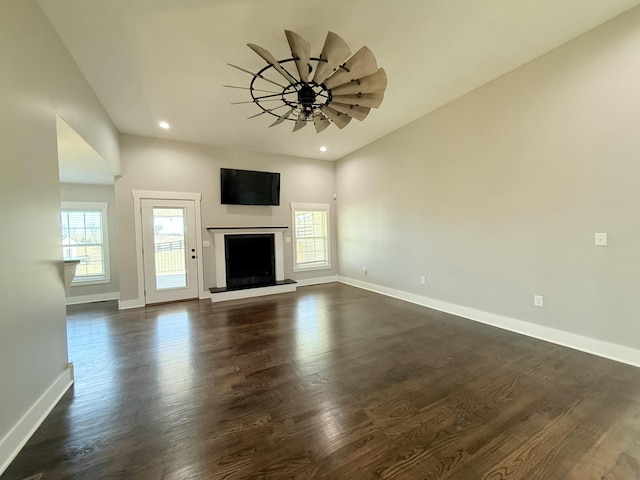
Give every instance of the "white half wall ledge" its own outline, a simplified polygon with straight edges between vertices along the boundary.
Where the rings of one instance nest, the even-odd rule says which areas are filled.
[[[70,363],[58,377],[36,401],[0,441],[0,476],[5,471],[27,442],[67,391],[73,385],[73,367]]]
[[[402,300],[478,322],[566,347],[636,367],[640,367],[640,350],[600,340],[507,317],[433,299],[378,285],[360,281],[352,278],[339,276],[339,282],[359,288]]]

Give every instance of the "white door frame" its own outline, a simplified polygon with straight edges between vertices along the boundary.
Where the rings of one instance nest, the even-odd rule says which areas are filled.
[[[138,289],[138,298],[135,305],[131,302],[127,302],[127,307],[131,308],[145,305],[144,284],[144,264],[142,252],[143,247],[141,203],[142,199],[179,200],[191,200],[195,202],[196,240],[198,254],[197,259],[199,299],[210,299],[210,293],[206,290],[204,285],[203,252],[202,226],[201,215],[201,193],[156,191],[136,190],[132,190],[132,194],[134,203],[134,214],[135,236],[136,260],[137,279]]]
[[[146,304],[163,303],[199,298],[198,266],[197,261],[198,257],[195,220],[195,200],[179,200],[141,199],[142,207],[142,230],[145,289],[144,294]],[[181,259],[184,263],[181,281],[174,285],[159,285],[160,278],[158,272],[157,256],[155,255],[156,243],[159,239],[158,235],[162,236],[162,232],[156,232],[155,226],[158,219],[155,214],[157,208],[165,212],[172,212],[176,217],[171,219],[172,223],[180,218],[179,222],[183,228],[182,235],[183,243]],[[174,283],[178,279],[174,273],[171,278]],[[180,211],[182,215],[176,213]]]

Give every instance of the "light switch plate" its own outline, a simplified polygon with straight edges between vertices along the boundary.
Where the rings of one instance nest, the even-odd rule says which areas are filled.
[[[607,246],[608,242],[607,235],[607,233],[595,233],[595,245],[598,246]]]

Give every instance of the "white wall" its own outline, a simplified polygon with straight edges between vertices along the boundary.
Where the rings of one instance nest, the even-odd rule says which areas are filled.
[[[640,8],[636,9],[465,96],[337,162],[339,275],[361,282],[443,302],[634,348],[640,349],[640,92]],[[609,247],[594,247],[594,232],[608,232]],[[544,295],[545,308],[533,307],[533,294]],[[426,287],[419,284],[420,275],[426,276]],[[361,274],[365,265],[370,273]]]
[[[59,221],[60,202],[56,134],[56,113],[60,115],[90,143],[94,149],[114,166],[119,165],[118,140],[112,123],[34,0],[0,1],[0,142],[0,203],[3,215],[0,243],[0,303],[2,310],[0,323],[0,473],[50,405],[67,385],[63,379],[68,378],[65,306]]]
[[[332,212],[332,244],[336,246],[335,209],[333,197],[335,190],[335,166],[333,162],[255,153],[188,143],[161,140],[135,136],[121,135],[121,142],[123,175],[116,180],[115,186],[118,215],[118,239],[121,302],[141,299],[137,286],[137,278],[132,190],[145,190],[202,193],[202,214],[203,238],[213,241],[213,236],[206,231],[207,226],[291,226],[290,202],[330,203]],[[220,167],[281,172],[281,190],[280,207],[220,205],[220,176],[219,171]],[[332,269],[293,274],[291,244],[285,244],[285,277],[299,280],[317,277],[333,276],[337,275],[337,255],[334,247]],[[203,249],[205,288],[215,287],[215,264],[213,247]],[[292,232],[288,231],[284,234],[289,237]]]
[[[82,202],[103,202],[108,204],[107,222],[109,253],[110,282],[92,285],[72,285],[67,300],[67,304],[82,303],[107,299],[119,299],[119,282],[117,236],[117,226],[115,198],[115,190],[113,185],[97,185],[62,183],[60,187],[61,201]]]

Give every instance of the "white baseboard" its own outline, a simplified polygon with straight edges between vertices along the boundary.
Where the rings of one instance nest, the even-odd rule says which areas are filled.
[[[339,276],[337,281],[353,286],[385,295],[489,325],[563,346],[634,366],[640,368],[640,350],[576,334],[515,319],[425,297],[345,277]]]
[[[118,309],[121,310],[136,308],[144,307],[145,305],[144,299],[138,298],[139,299],[125,300],[119,300]]]
[[[5,471],[10,464],[61,398],[73,384],[73,366],[70,364],[65,370],[46,390],[0,441],[0,476]]]
[[[119,300],[119,292],[111,292],[111,293],[77,296],[72,296],[66,297],[66,305],[73,305],[91,303],[105,301],[115,300]]]
[[[339,277],[337,276],[331,276],[311,278],[306,279],[296,280],[299,286],[305,286],[337,282]]]

